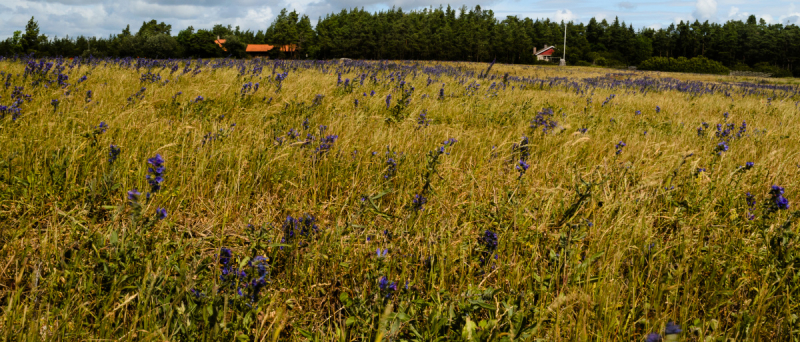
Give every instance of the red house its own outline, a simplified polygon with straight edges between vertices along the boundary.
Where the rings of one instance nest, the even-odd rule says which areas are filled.
[[[536,56],[537,60],[540,61],[551,61],[552,55],[554,52],[554,46],[549,46],[549,48],[546,44],[543,49],[537,52],[537,50],[534,46],[534,56]]]
[[[248,44],[246,47],[246,52],[250,55],[254,57],[266,57],[268,51],[273,50],[274,46],[266,44]]]
[[[246,52],[253,57],[268,57],[268,52],[277,47],[272,45],[266,44],[247,44],[246,48]],[[298,49],[296,44],[291,44],[287,45],[279,46],[279,51],[286,53],[294,54]],[[226,39],[220,39],[218,36],[214,43],[220,47],[224,51],[228,50],[222,45],[226,43]]]
[[[254,57],[266,57],[269,51],[275,48],[275,46],[266,44],[248,44],[246,48],[247,53]],[[287,53],[293,53],[297,50],[297,46],[295,44],[286,45],[280,46],[279,51]]]

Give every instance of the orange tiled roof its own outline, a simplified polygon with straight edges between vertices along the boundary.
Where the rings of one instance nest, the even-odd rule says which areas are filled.
[[[225,45],[226,40],[224,39],[218,39],[214,41],[219,47],[223,49],[223,51],[227,51],[223,46],[224,43]]]
[[[266,44],[248,44],[246,48],[246,52],[266,52],[271,50],[275,47],[274,46]]]
[[[265,44],[248,44],[246,48],[246,52],[266,52],[272,50],[276,46]],[[297,44],[291,44],[289,45],[284,45],[280,47],[280,52],[293,52],[297,50]]]

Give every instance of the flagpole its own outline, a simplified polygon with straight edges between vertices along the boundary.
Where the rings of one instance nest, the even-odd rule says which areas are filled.
[[[565,57],[566,47],[566,36],[567,32],[566,25],[566,21],[564,21],[564,42],[563,55],[562,59],[564,60],[564,65],[566,65]]]

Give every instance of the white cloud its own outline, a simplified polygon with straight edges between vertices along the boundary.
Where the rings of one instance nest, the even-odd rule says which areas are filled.
[[[318,5],[321,1],[313,0],[294,0],[292,1],[288,1],[284,4],[289,8],[295,10],[299,13],[306,13],[310,5]]]
[[[555,14],[554,15],[554,20],[557,22],[561,22],[562,20],[567,22],[572,21],[573,21],[578,18],[577,17],[572,11],[567,9],[568,10],[557,10]]]
[[[164,18],[176,18],[180,19],[203,18],[209,13],[209,9],[204,7],[189,5],[163,5],[151,3],[147,3],[142,1],[137,1],[130,3],[129,8],[130,12],[141,17]]]
[[[716,16],[717,8],[717,4],[716,0],[697,0],[693,14],[695,18],[700,19],[712,19]]]
[[[788,24],[793,24],[797,25],[800,24],[800,13],[793,13],[793,14],[781,17],[781,23]]]
[[[693,20],[692,16],[691,15],[688,15],[684,16],[676,16],[673,18],[673,22],[676,24],[677,24],[682,21],[685,22],[692,22]]]
[[[784,14],[779,17],[779,22],[785,24],[796,24],[794,25],[800,24],[800,12],[798,12],[796,7],[793,2],[789,6],[788,11],[784,12]]]
[[[235,20],[235,24],[245,29],[252,28],[267,28],[271,24],[273,17],[272,9],[268,7],[264,6],[259,8],[253,9],[248,9],[244,18],[239,18]]]
[[[296,10],[301,14],[307,14],[314,24],[317,18],[348,8],[363,8],[370,12],[386,10],[394,5],[407,11],[430,6],[438,7],[438,3],[425,0],[168,0],[0,0],[0,40],[12,35],[15,30],[23,30],[27,21],[34,15],[42,33],[50,37],[69,35],[105,36],[119,33],[128,23],[135,32],[143,21],[155,20],[171,24],[173,34],[191,25],[196,29],[210,28],[215,24],[239,26],[244,30],[262,30],[267,28],[281,9]],[[674,19],[676,23],[680,21],[708,20],[718,22],[729,20],[746,20],[753,13],[764,13],[758,17],[773,23],[789,23],[800,24],[800,7],[791,2],[800,0],[757,1],[737,0],[690,0],[668,2],[636,0],[602,1],[598,0],[463,0],[450,5],[456,10],[464,3],[470,10],[479,2],[484,10],[491,9],[501,21],[507,15],[561,21],[588,22],[589,18],[612,21],[616,17],[635,27],[666,27]]]
[[[746,21],[749,16],[750,16],[750,12],[744,11],[740,11],[739,7],[731,7],[729,11],[728,12],[727,19],[730,20],[735,20]]]

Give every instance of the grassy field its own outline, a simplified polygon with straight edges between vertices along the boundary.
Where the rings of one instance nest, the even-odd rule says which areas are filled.
[[[800,166],[798,82],[598,69],[427,62],[58,60],[0,60],[0,337],[4,340],[105,340],[534,341],[657,341],[800,340],[800,259],[797,206]]]

